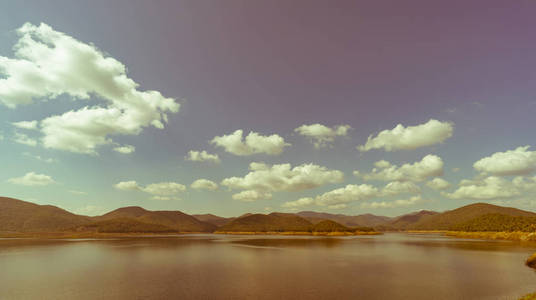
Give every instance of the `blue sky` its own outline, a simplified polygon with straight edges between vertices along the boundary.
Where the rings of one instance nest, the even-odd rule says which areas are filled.
[[[50,204],[81,213],[96,214],[127,205],[231,216],[249,212],[312,210],[351,214],[372,213],[392,216],[421,209],[444,210],[481,201],[535,210],[536,154],[534,147],[536,56],[534,1],[420,1],[414,0],[401,4],[396,1],[338,1],[328,4],[323,1],[164,1],[149,3],[142,1],[53,1],[0,3],[0,151],[0,194],[42,204]],[[206,151],[205,161],[187,160],[190,151]],[[243,130],[243,140],[239,140],[237,130]],[[245,137],[253,131],[249,144]]]

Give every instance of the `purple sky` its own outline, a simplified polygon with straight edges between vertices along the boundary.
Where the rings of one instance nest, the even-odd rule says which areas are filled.
[[[128,67],[127,75],[140,85],[139,90],[156,90],[180,103],[180,111],[170,115],[164,130],[148,127],[136,135],[116,135],[113,141],[136,146],[136,152],[119,157],[104,146],[97,157],[14,142],[12,122],[38,120],[87,105],[63,95],[56,99],[10,109],[0,104],[0,134],[0,165],[7,166],[0,174],[0,189],[5,195],[90,213],[95,213],[127,205],[138,205],[153,209],[177,209],[189,212],[211,212],[224,215],[236,215],[247,211],[284,210],[283,203],[305,197],[311,198],[350,184],[372,184],[380,188],[385,182],[367,182],[352,175],[352,171],[369,172],[375,162],[383,159],[397,165],[418,162],[427,154],[439,155],[445,163],[443,177],[453,185],[447,192],[454,193],[461,179],[484,179],[472,165],[482,158],[535,143],[536,83],[536,1],[525,1],[237,1],[88,1],[82,4],[71,1],[40,1],[32,4],[22,1],[0,4],[0,57],[14,58],[12,49],[19,37],[14,31],[28,21],[36,26],[42,22],[84,43],[90,43]],[[293,166],[309,163],[344,172],[344,181],[298,191],[273,191],[272,199],[244,202],[231,198],[239,190],[194,191],[189,185],[197,178],[207,178],[219,184],[225,178],[246,176],[250,162],[289,163]],[[304,206],[299,209],[331,211],[350,214],[369,213],[395,215],[423,208],[445,210],[480,200],[535,210],[536,204],[530,190],[519,195],[484,199],[452,199],[428,189],[423,181],[418,184],[424,201],[419,204],[389,208],[364,208],[361,202],[392,202],[412,195],[352,202],[344,209],[330,210],[323,206]],[[416,149],[390,152],[379,149],[361,153],[355,147],[380,131],[393,129],[399,123],[407,127],[426,123],[430,118],[453,124],[454,133],[446,142]],[[238,129],[265,135],[278,134],[292,145],[279,155],[234,156],[209,143],[214,137],[230,134]],[[314,123],[330,126],[346,124],[353,128],[346,137],[339,138],[329,147],[318,149],[294,131],[298,126]],[[143,186],[159,182],[177,182],[188,187],[179,200],[159,201],[142,192],[117,190],[113,184],[131,180]],[[41,187],[18,186],[7,181],[29,172],[50,175],[57,183]],[[183,160],[189,150],[203,150],[220,155],[221,164],[213,166]],[[48,164],[31,158],[23,152],[36,156],[53,158],[56,162]],[[93,96],[92,106],[103,100]],[[69,190],[79,190],[85,194],[72,194]],[[523,174],[528,181],[535,173]],[[511,182],[514,177],[500,177]]]

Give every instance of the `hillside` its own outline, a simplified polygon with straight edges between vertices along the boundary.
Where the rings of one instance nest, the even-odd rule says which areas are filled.
[[[218,231],[229,232],[267,232],[272,231],[276,232],[291,231],[303,232],[310,231],[313,225],[312,223],[301,217],[293,214],[276,213],[272,213],[268,215],[260,214],[254,214],[238,218],[219,228]]]
[[[425,217],[439,214],[438,212],[423,210],[420,211],[404,215],[397,217],[386,225],[392,227],[393,229],[400,230],[404,230],[418,222]]]
[[[295,214],[308,220],[314,224],[320,222],[324,220],[330,220],[341,224],[348,227],[373,227],[385,224],[391,220],[391,218],[383,216],[378,216],[370,214],[366,214],[353,216],[350,216],[342,214],[338,214],[322,213],[310,211],[303,211]]]
[[[76,215],[54,206],[48,205],[39,205],[11,198],[0,197],[0,232],[56,232],[63,231],[74,227],[91,222],[91,217]]]
[[[116,218],[112,219],[94,222],[77,227],[74,231],[83,232],[110,233],[177,233],[178,231],[169,227],[157,224],[144,223],[131,218]]]
[[[536,213],[530,212],[508,207],[504,207],[483,203],[476,203],[438,214],[423,217],[417,222],[407,228],[408,229],[425,230],[448,230],[453,229],[461,224],[469,222],[478,217],[489,214],[499,214],[509,216],[536,217]]]
[[[313,225],[311,231],[314,232],[351,232],[356,231],[333,221],[329,220],[323,220],[318,223]]]
[[[213,232],[217,227],[215,225],[201,221],[191,216],[179,211],[149,211],[139,207],[134,206],[128,207],[120,208],[99,217],[95,217],[95,220],[100,221],[109,220],[119,218],[129,218],[144,223],[159,225],[170,228],[179,232]]]
[[[236,218],[227,218],[218,216],[211,214],[194,214],[196,215],[191,215],[200,221],[212,224],[218,227],[222,226],[226,224],[235,219]]]
[[[528,232],[536,232],[536,217],[514,216],[499,214],[487,214],[475,218],[469,221],[457,224],[451,227],[450,230],[461,231],[476,231],[483,232],[488,231],[499,232],[511,232],[515,231]]]

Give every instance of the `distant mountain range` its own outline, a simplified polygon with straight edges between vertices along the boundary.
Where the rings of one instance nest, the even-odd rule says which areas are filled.
[[[420,230],[498,231],[536,231],[536,213],[513,208],[481,203],[472,204],[442,213],[423,210],[393,218],[368,214],[353,216],[306,211],[295,213],[245,214],[235,218],[225,218],[210,214],[189,215],[179,211],[151,211],[135,206],[120,208],[100,216],[94,217],[77,215],[51,205],[39,205],[11,198],[0,197],[0,233],[53,233],[66,232],[111,233],[168,233],[253,232],[347,232],[381,230],[379,231]]]

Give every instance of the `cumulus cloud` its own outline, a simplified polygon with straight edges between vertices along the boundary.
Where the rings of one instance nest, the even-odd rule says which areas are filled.
[[[34,172],[30,172],[21,177],[14,178],[8,179],[8,182],[14,184],[28,186],[44,186],[49,185],[55,183],[55,181],[50,176],[42,174],[38,174]]]
[[[310,205],[314,203],[314,199],[310,197],[306,197],[293,201],[289,201],[281,205],[282,207],[287,208],[294,209]]]
[[[367,200],[381,195],[381,191],[372,185],[366,184],[357,185],[353,184],[350,184],[345,187],[336,189],[325,193],[316,197],[316,204],[322,206],[331,206],[331,208],[340,208],[350,202],[363,200]],[[332,207],[338,205],[340,207]]]
[[[239,193],[233,195],[232,197],[234,200],[238,200],[246,202],[253,202],[259,200],[267,200],[272,198],[272,194],[270,192],[254,190],[246,190]]]
[[[437,177],[427,182],[426,185],[431,188],[437,190],[443,190],[448,188],[449,186],[450,188],[450,183],[442,178]]]
[[[114,151],[119,153],[126,154],[130,154],[134,152],[135,152],[135,147],[131,145],[124,145],[122,146],[121,146],[113,148]]]
[[[364,203],[360,206],[363,208],[369,208],[373,209],[382,208],[392,208],[410,206],[414,205],[423,201],[420,195],[417,195],[412,197],[408,199],[401,199],[393,201],[388,201],[374,202]]]
[[[174,182],[164,182],[149,184],[144,187],[139,185],[136,181],[123,181],[125,182],[120,182],[113,186],[117,189],[125,191],[141,191],[153,195],[152,200],[175,200],[179,199],[177,195],[186,190],[186,188],[184,185]]]
[[[371,134],[368,138],[366,143],[357,147],[358,150],[363,151],[368,151],[374,149],[383,149],[386,151],[409,150],[441,143],[452,136],[453,132],[453,127],[452,123],[431,119],[427,122],[419,125],[404,127],[401,123],[391,130],[383,130],[374,138]]]
[[[216,154],[210,154],[204,150],[202,151],[198,151],[192,150],[188,152],[188,154],[185,159],[190,161],[201,162],[205,162],[216,163],[216,164],[220,163],[220,159],[218,155]]]
[[[110,135],[138,135],[144,127],[153,126],[161,129],[167,121],[167,113],[177,113],[180,105],[173,99],[164,97],[157,91],[138,91],[138,84],[126,76],[126,67],[114,58],[107,56],[93,45],[81,42],[61,32],[56,31],[46,24],[35,25],[27,23],[16,31],[20,37],[15,47],[15,58],[11,58],[0,56],[0,102],[10,108],[31,103],[36,99],[53,99],[60,95],[65,94],[74,98],[88,100],[94,95],[106,101],[106,106],[89,106],[48,117],[40,122],[43,146],[49,148],[87,154],[96,154],[96,148],[102,145],[113,143]]]
[[[363,179],[368,180],[395,181],[414,181],[419,182],[425,180],[430,177],[440,176],[443,175],[444,170],[443,168],[444,164],[441,158],[435,155],[426,155],[422,160],[412,164],[406,163],[399,167],[383,160],[375,163],[375,166],[370,173],[362,174],[358,172],[354,172],[354,175],[363,177]]]
[[[274,134],[267,136],[260,135],[259,133],[251,132],[243,139],[243,130],[237,130],[230,135],[217,136],[212,139],[211,143],[219,147],[222,147],[226,152],[241,156],[247,156],[260,153],[271,155],[277,155],[283,152],[284,148],[291,145],[285,142],[281,136]]]
[[[13,139],[16,143],[23,144],[28,146],[35,147],[37,144],[37,140],[28,136],[28,135],[17,132],[14,133]]]
[[[254,162],[250,164],[250,171],[245,177],[232,177],[224,179],[221,184],[232,189],[237,189],[263,191],[298,191],[315,188],[330,183],[334,183],[341,182],[344,177],[343,172],[336,170],[330,170],[325,167],[312,164],[303,164],[292,168],[290,164],[278,164],[270,166],[264,163],[258,163]]]
[[[307,125],[303,125],[295,129],[294,131],[305,137],[309,138],[314,145],[315,148],[320,148],[324,147],[328,145],[334,141],[335,137],[340,136],[346,136],[351,128],[349,125],[340,125],[332,127],[331,128],[321,124],[316,123],[316,124]]]
[[[449,198],[454,199],[491,200],[501,198],[508,198],[520,195],[523,189],[531,188],[531,183],[518,178],[513,181],[510,181],[500,177],[494,176],[490,176],[480,180],[462,180],[458,189],[452,193],[443,193],[443,195]]]
[[[212,191],[217,189],[218,188],[218,184],[210,180],[204,179],[197,179],[192,183],[190,187],[197,190],[201,189],[210,190]]]
[[[17,128],[29,130],[33,130],[37,129],[38,122],[35,120],[31,121],[25,121],[15,122],[11,124]]]
[[[474,163],[473,167],[477,170],[481,172],[499,176],[516,175],[526,175],[535,171],[536,169],[536,151],[529,151],[530,146],[525,146],[523,147],[519,147],[514,150],[510,150],[503,152],[497,152],[487,157],[481,159]]]
[[[409,181],[402,182],[400,181],[395,181],[387,184],[382,190],[382,195],[387,196],[392,196],[400,194],[407,193],[416,194],[421,192],[421,188],[414,183]]]

